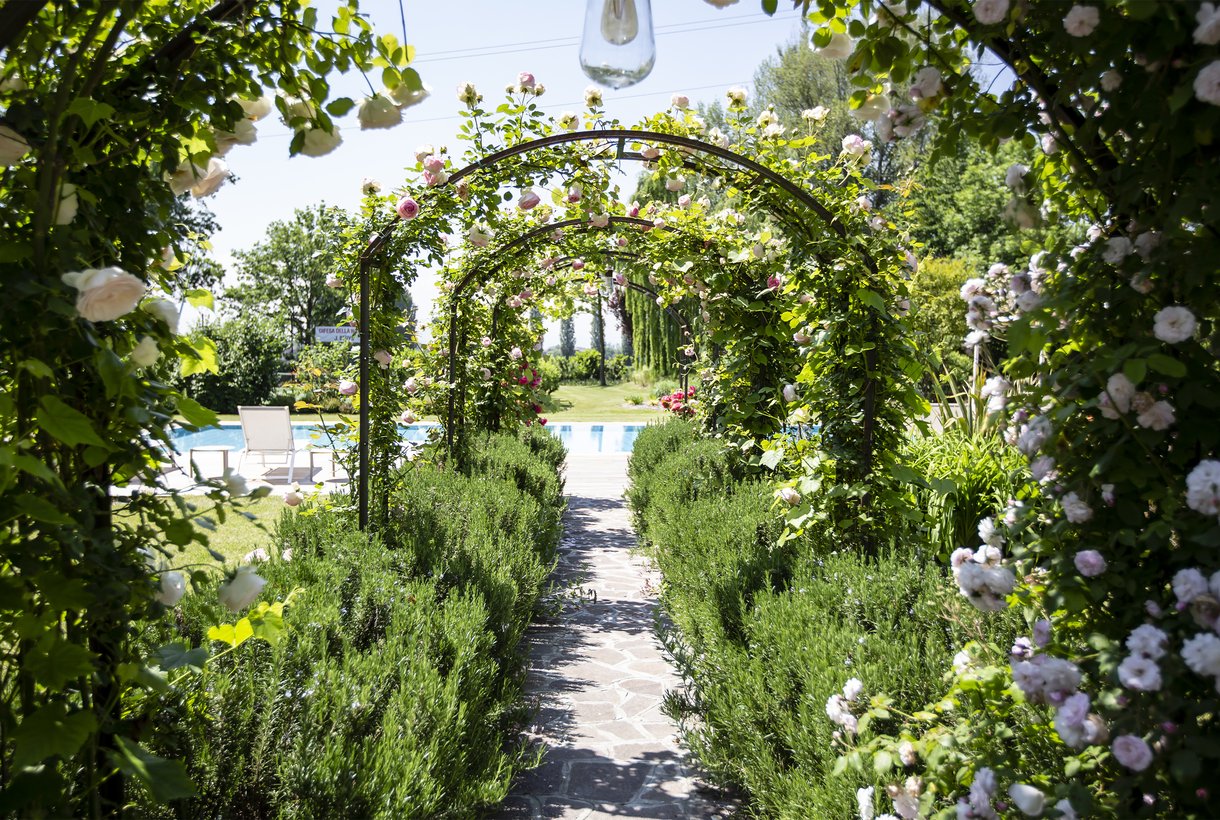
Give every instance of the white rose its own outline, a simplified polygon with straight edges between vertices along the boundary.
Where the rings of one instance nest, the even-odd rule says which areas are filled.
[[[1100,13],[1096,7],[1075,5],[1069,11],[1063,20],[1065,30],[1071,35],[1078,38],[1090,35],[1096,28],[1100,21]]]
[[[910,89],[910,96],[914,99],[928,99],[938,96],[943,90],[942,76],[939,70],[929,65],[918,70],[913,77]]]
[[[389,97],[378,94],[365,99],[359,107],[357,115],[362,130],[391,128],[401,123],[402,115],[399,109]]]
[[[1220,42],[1220,7],[1211,2],[1203,2],[1196,13],[1195,19],[1198,24],[1193,33],[1193,39],[1196,44],[1207,45],[1215,45]]]
[[[76,185],[64,182],[60,188],[54,219],[56,225],[68,225],[73,221],[77,213],[79,205]]]
[[[233,497],[243,496],[249,493],[249,488],[245,478],[231,469],[227,469],[221,479],[224,485],[224,489]]]
[[[817,49],[817,52],[823,56],[833,59],[844,59],[851,55],[854,48],[854,42],[850,36],[845,33],[840,32],[833,34],[828,44],[824,47]]]
[[[300,153],[310,157],[320,157],[328,154],[338,147],[342,140],[337,128],[331,133],[322,128],[312,126],[304,129],[305,138]]]
[[[166,324],[172,334],[176,334],[179,320],[179,311],[175,303],[168,299],[162,298],[155,298],[142,305],[143,310]]]
[[[270,114],[274,106],[272,98],[266,94],[256,99],[238,99],[237,101],[244,111],[246,118],[250,121],[258,121],[264,118]]]
[[[1009,795],[1015,805],[1027,816],[1039,816],[1044,809],[1045,801],[1045,795],[1036,788],[1025,784],[1015,783],[1009,789]]]
[[[165,173],[164,178],[176,197],[190,190],[198,178],[202,176],[207,172],[190,162],[178,166],[172,173]]]
[[[782,390],[782,395],[785,402],[791,403],[797,400],[797,391],[795,385],[791,384],[786,384]]]
[[[1007,170],[1005,180],[1006,186],[1018,194],[1024,194],[1026,189],[1025,178],[1029,171],[1028,167],[1019,163],[1010,166]]]
[[[260,576],[249,566],[241,566],[229,581],[221,585],[218,594],[219,599],[224,606],[231,611],[236,612],[246,608],[256,600],[267,581]]]
[[[302,501],[302,497],[298,491],[290,490],[284,495],[284,502],[287,506],[294,507],[298,506]]]
[[[1215,60],[1201,70],[1194,81],[1193,86],[1196,97],[1201,101],[1215,105],[1220,105],[1220,60]]]
[[[674,94],[671,98],[671,105],[677,109],[685,109],[689,107],[690,101],[686,95],[678,94]]]
[[[63,274],[61,280],[74,287],[79,291],[75,308],[83,319],[94,322],[115,320],[131,312],[143,297],[146,287],[144,282],[137,277],[116,267],[89,270]]]
[[[0,125],[0,167],[6,167],[16,164],[28,153],[30,146],[28,142],[23,136],[7,125]]]
[[[152,365],[157,361],[161,354],[155,340],[149,336],[144,336],[131,352],[130,357],[131,361],[138,367],[148,367]]]
[[[1154,318],[1154,334],[1157,339],[1170,344],[1178,344],[1191,338],[1195,331],[1197,323],[1195,316],[1188,308],[1181,306],[1169,306],[1159,311]]]
[[[220,158],[214,157],[209,160],[208,165],[203,177],[195,181],[190,190],[193,197],[202,198],[216,192],[227,180],[229,169],[226,163]]]
[[[778,490],[778,495],[784,502],[790,506],[795,506],[801,502],[801,495],[794,489],[790,487],[785,487]]]
[[[240,119],[235,123],[233,132],[217,130],[213,133],[218,152],[222,156],[226,154],[236,145],[251,145],[257,141],[257,130],[252,120],[248,119]]]
[[[999,23],[1005,20],[1009,11],[1009,0],[975,0],[973,7],[973,12],[978,22],[984,25],[991,25]]]
[[[159,589],[155,596],[156,600],[166,606],[174,606],[179,602],[185,593],[186,588],[184,576],[180,572],[174,571],[165,571],[160,574]]]
[[[891,110],[891,102],[886,94],[874,94],[867,97],[859,107],[848,112],[853,118],[863,121],[873,121],[886,114]]]
[[[1115,91],[1121,86],[1123,79],[1121,73],[1113,69],[1109,69],[1101,75],[1100,84],[1103,90],[1109,92]]]
[[[431,93],[431,88],[424,83],[419,90],[412,90],[404,83],[384,92],[401,110],[411,107],[421,102],[429,97]]]
[[[595,86],[589,86],[585,89],[584,98],[586,106],[591,108],[603,105],[603,94],[601,90]]]
[[[1109,264],[1116,265],[1120,264],[1124,259],[1132,253],[1133,249],[1132,243],[1128,238],[1121,236],[1116,236],[1107,240],[1102,255],[1103,260]]]

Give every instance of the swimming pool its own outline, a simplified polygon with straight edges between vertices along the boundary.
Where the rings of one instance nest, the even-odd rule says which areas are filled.
[[[571,454],[584,454],[631,452],[637,435],[646,425],[611,422],[551,423],[544,429],[558,437]],[[175,447],[181,453],[187,453],[191,448],[228,446],[237,452],[245,446],[239,423],[223,423],[217,427],[206,428],[197,432],[177,429],[173,433]],[[297,424],[293,425],[295,440],[299,448],[318,447],[329,449],[329,441],[325,434],[320,433],[316,424]],[[398,428],[406,441],[424,441],[429,430],[439,426],[434,423],[422,423]]]

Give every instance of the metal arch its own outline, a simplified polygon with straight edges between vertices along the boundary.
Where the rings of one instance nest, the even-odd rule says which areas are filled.
[[[847,237],[847,230],[826,207],[804,189],[776,172],[757,162],[734,152],[700,140],[657,132],[617,128],[578,131],[547,136],[502,149],[478,160],[450,175],[448,183],[453,184],[467,176],[495,165],[504,159],[541,149],[572,142],[591,142],[599,140],[618,141],[618,149],[613,158],[647,161],[641,154],[624,150],[627,141],[667,144],[690,149],[722,158],[759,175],[775,185],[812,210],[841,237]]]
[[[846,239],[848,230],[832,213],[805,189],[778,173],[742,155],[699,140],[659,132],[616,128],[556,134],[508,147],[477,160],[452,174],[446,183],[452,185],[477,171],[488,169],[505,159],[533,151],[573,142],[618,141],[613,159],[647,161],[641,154],[624,150],[627,142],[648,142],[687,148],[726,160],[770,182],[812,211],[841,238]],[[359,520],[362,531],[367,526],[368,464],[368,372],[371,353],[367,332],[362,332],[359,354],[361,406],[359,448]],[[371,239],[359,257],[360,283],[361,331],[367,331],[369,271],[377,254],[390,239],[401,218],[397,216]],[[878,267],[866,249],[857,244],[853,248],[870,271],[877,272]],[[683,165],[705,174],[725,173],[722,169],[706,168],[684,158]],[[632,220],[630,217],[611,217],[612,221]],[[451,337],[450,352],[452,357],[455,340]],[[451,357],[451,373],[454,365]]]

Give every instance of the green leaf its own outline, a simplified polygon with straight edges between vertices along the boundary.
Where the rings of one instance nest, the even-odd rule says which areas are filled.
[[[54,756],[68,759],[79,750],[96,727],[96,720],[92,712],[84,711],[68,714],[66,705],[61,702],[52,702],[42,707],[24,719],[13,733],[14,746],[13,767],[19,769],[28,766],[33,766]]]
[[[350,112],[356,103],[350,98],[346,97],[341,97],[332,101],[326,106],[326,110],[331,116],[340,117]]]
[[[865,304],[875,310],[885,312],[885,303],[882,297],[876,292],[866,288],[858,288],[855,295]]]
[[[147,665],[129,662],[120,664],[117,668],[118,675],[123,680],[130,683],[134,683],[152,691],[163,692],[169,692],[170,688],[165,674],[163,670],[151,668]]]
[[[70,446],[90,445],[107,448],[106,444],[98,435],[89,419],[83,414],[69,406],[55,396],[44,396],[40,401],[40,406],[36,413],[36,418],[40,426],[58,440]]]
[[[188,343],[191,352],[195,355],[180,355],[181,365],[181,375],[184,377],[204,372],[219,373],[218,355],[216,345],[211,339],[202,338],[193,344]]]
[[[891,753],[887,751],[879,751],[873,758],[873,766],[874,770],[879,776],[883,776],[892,768],[893,760]]]
[[[27,359],[19,362],[18,367],[27,371],[39,378],[51,379],[54,374],[52,369],[43,361],[36,359]]]
[[[286,631],[283,619],[283,612],[284,602],[280,601],[273,604],[261,602],[247,619],[251,625],[253,637],[264,640],[273,645],[278,643]]]
[[[208,651],[204,648],[200,647],[188,650],[184,644],[172,643],[159,647],[150,654],[148,660],[163,670],[168,671],[180,668],[187,668],[200,673],[209,656]]]
[[[23,666],[40,684],[52,691],[60,691],[68,681],[93,673],[92,654],[85,647],[72,643],[54,634],[47,634],[26,656]]]
[[[774,15],[778,6],[778,0],[762,0],[762,7],[765,13],[769,15]]]
[[[88,98],[77,98],[68,105],[65,113],[78,115],[86,126],[90,127],[99,120],[108,118],[116,112],[112,105],[102,102],[98,102]]]
[[[760,464],[769,469],[774,470],[783,459],[785,452],[783,448],[775,448],[764,453],[760,460]]]
[[[205,307],[209,309],[214,309],[214,297],[210,290],[201,288],[191,290],[186,293],[186,298],[189,304],[195,307]]]
[[[111,753],[112,762],[125,774],[137,778],[159,802],[164,802],[193,796],[196,792],[181,762],[162,758],[149,752],[136,743],[121,736],[114,736],[119,751]]]
[[[29,494],[20,494],[11,499],[14,507],[17,512],[30,519],[44,523],[62,526],[70,526],[74,521],[51,502],[43,498]]]
[[[195,400],[185,396],[180,396],[177,403],[178,412],[191,424],[198,427],[207,427],[219,425],[219,417],[215,412],[202,406]]]
[[[423,81],[416,70],[408,68],[401,71],[402,82],[409,90],[417,92],[423,90]],[[414,54],[414,47],[408,47],[408,55],[413,58]]]
[[[1138,385],[1146,375],[1148,363],[1143,359],[1128,359],[1123,365],[1123,372],[1131,382]]]
[[[254,635],[252,624],[249,618],[242,618],[235,624],[222,624],[209,628],[207,635],[209,640],[223,642],[235,648]]]
[[[1185,376],[1187,372],[1187,368],[1185,364],[1165,354],[1160,353],[1156,353],[1148,356],[1147,363],[1150,368],[1164,375],[1176,378],[1180,378]]]
[[[61,479],[47,465],[38,459],[28,455],[20,454],[14,456],[12,460],[13,466],[46,482],[58,485],[62,485]]]

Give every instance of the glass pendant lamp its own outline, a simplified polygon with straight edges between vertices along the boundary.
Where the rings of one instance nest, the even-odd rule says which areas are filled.
[[[598,84],[615,89],[623,88],[636,84],[649,75],[655,63],[656,52],[650,0],[587,0],[585,23],[580,52],[582,70]]]

